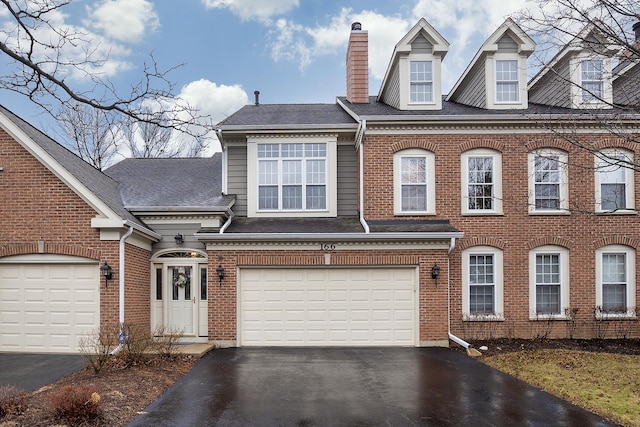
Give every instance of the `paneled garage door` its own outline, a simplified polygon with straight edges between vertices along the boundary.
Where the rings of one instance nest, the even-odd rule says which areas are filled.
[[[412,268],[402,268],[258,269],[244,268],[240,270],[239,344],[243,346],[414,346],[417,342],[416,270]]]
[[[78,352],[78,341],[81,336],[95,329],[99,324],[99,267],[97,262],[77,262],[78,259],[70,257],[38,257],[49,262],[37,262],[37,258],[29,257],[18,257],[29,262],[15,262],[7,263],[6,258],[0,265],[0,351],[43,352]]]

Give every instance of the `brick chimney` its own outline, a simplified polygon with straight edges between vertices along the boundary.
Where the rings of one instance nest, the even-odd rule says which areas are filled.
[[[351,27],[351,31],[347,49],[346,66],[346,74],[347,80],[346,84],[347,92],[346,97],[349,102],[354,103],[369,103],[368,73],[368,32],[361,29],[361,24],[355,21]]]

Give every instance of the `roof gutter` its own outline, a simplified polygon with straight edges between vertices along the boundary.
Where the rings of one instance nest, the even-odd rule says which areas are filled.
[[[123,224],[125,227],[129,227],[131,232],[134,230],[144,234],[149,237],[157,241],[161,241],[162,235],[153,231],[134,222],[129,220],[123,220]]]
[[[425,240],[449,240],[463,237],[465,235],[461,232],[410,232],[378,233],[228,233],[222,234],[218,232],[212,232],[208,233],[195,233],[195,237],[199,240],[222,241],[234,242],[239,241],[267,242],[272,241],[325,241],[329,240],[338,242],[369,241],[400,241],[404,240],[408,241]]]
[[[366,119],[362,119],[356,135],[356,148],[359,153],[359,220],[366,234],[370,234],[370,229],[364,217],[364,138],[366,131]]]

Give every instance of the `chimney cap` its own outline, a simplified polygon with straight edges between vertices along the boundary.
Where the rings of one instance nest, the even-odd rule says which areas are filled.
[[[360,31],[362,30],[362,26],[360,22],[353,22],[351,25],[351,30],[354,31]]]
[[[259,90],[255,90],[254,92],[255,100],[255,105],[259,105],[259,98],[260,92]]]

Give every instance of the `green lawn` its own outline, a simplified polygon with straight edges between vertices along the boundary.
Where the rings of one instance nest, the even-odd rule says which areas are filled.
[[[611,421],[627,426],[640,426],[640,356],[635,356],[567,350],[555,350],[545,349],[541,350],[514,352],[483,358],[482,361],[487,364],[606,418]]]

